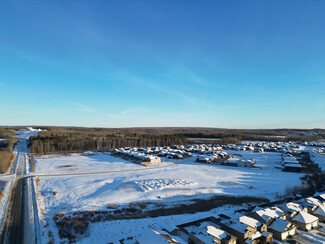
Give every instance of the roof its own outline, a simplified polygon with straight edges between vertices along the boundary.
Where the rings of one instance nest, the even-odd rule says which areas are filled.
[[[292,219],[295,221],[306,224],[311,223],[312,223],[318,220],[318,218],[317,217],[305,212],[300,212]]]
[[[210,225],[210,226],[207,227],[207,232],[212,235],[216,237],[221,240],[222,239],[227,238],[227,233],[224,231],[220,229]]]
[[[313,213],[321,216],[325,216],[325,207],[323,206],[318,206],[318,208],[317,209],[313,211]]]
[[[286,167],[297,168],[301,168],[303,167],[299,164],[295,164],[289,163],[291,164],[287,164],[283,165]]]
[[[141,244],[153,244],[151,243],[160,244],[168,244],[168,241],[166,240],[160,235],[156,233],[151,230],[147,230],[149,231],[144,232],[141,236],[137,238],[137,241]]]
[[[275,230],[279,232],[284,232],[287,227],[290,223],[289,221],[278,218],[268,227],[271,229]]]
[[[181,238],[177,236],[171,235],[165,231],[161,230],[157,231],[154,231],[155,233],[160,234],[166,236],[164,237],[168,236],[168,238],[169,239],[163,238],[166,239],[168,242],[168,240],[176,242],[180,244],[187,244],[187,242],[182,239]]]
[[[256,232],[252,235],[250,239],[254,239],[253,240],[258,238],[262,236],[260,232],[258,231]]]
[[[228,225],[229,227],[235,230],[236,230],[241,233],[246,233],[247,225],[240,222],[238,222]]]
[[[206,222],[204,222],[199,225],[201,226],[193,225],[192,225],[184,227],[184,229],[185,229],[194,236],[198,239],[205,243],[215,243],[213,240],[214,236],[210,234],[207,231],[207,227],[210,225]]]
[[[255,219],[251,217],[245,216],[241,216],[240,218],[239,216],[239,221],[252,227],[258,227],[262,226],[262,223]]]
[[[309,197],[305,199],[307,200],[307,201],[314,204],[318,206],[322,205],[322,203],[319,199],[311,197]]]
[[[270,218],[275,218],[279,217],[284,213],[280,208],[276,207],[270,207],[272,208],[268,208],[256,211],[257,214],[266,221],[267,220]]]
[[[300,204],[292,202],[288,202],[290,203],[286,203],[280,206],[280,207],[283,211],[293,213],[291,212],[296,211],[298,212],[303,210],[303,208]]]
[[[267,237],[271,234],[273,233],[266,231],[265,231],[261,233],[262,236]]]
[[[325,193],[318,195],[320,197],[324,200],[325,200]]]

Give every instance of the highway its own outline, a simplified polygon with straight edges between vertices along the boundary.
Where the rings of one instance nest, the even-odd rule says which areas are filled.
[[[14,180],[10,194],[9,199],[7,210],[5,214],[4,221],[1,231],[0,239],[0,243],[8,244],[15,243],[13,244],[30,243],[35,243],[35,238],[31,237],[33,235],[33,231],[30,230],[32,225],[29,220],[29,208],[27,202],[27,193],[26,180],[24,176],[27,148],[27,144],[26,140],[19,140],[17,159],[16,161],[17,163],[16,167]]]

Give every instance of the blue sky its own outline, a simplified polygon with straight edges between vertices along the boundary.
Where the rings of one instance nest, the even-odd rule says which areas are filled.
[[[221,0],[215,1],[74,1],[15,1],[0,2],[0,125],[50,125],[116,127],[157,126],[184,126],[242,128],[325,128],[325,1],[319,0],[306,1],[288,0],[262,1]]]

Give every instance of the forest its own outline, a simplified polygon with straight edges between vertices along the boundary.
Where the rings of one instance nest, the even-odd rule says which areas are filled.
[[[17,138],[15,137],[16,133],[10,128],[0,128],[0,140],[1,138],[0,142],[0,173],[6,173],[10,167],[11,163],[14,158],[13,151],[15,145],[17,141]]]
[[[135,147],[158,146],[169,146],[177,144],[186,145],[190,143],[190,138],[214,138],[219,139],[218,144],[227,144],[231,143],[238,144],[243,140],[290,141],[308,141],[321,139],[325,139],[325,134],[320,133],[312,136],[302,136],[303,130],[278,129],[276,130],[250,130],[199,128],[95,128],[73,127],[44,127],[45,131],[39,133],[39,135],[30,138],[30,148],[32,153],[41,154],[73,152],[91,151],[105,151],[121,147]],[[306,130],[305,132],[311,132]]]

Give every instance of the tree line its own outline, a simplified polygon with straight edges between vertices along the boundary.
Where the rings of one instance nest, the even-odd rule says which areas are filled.
[[[250,130],[228,129],[198,128],[95,128],[73,127],[44,127],[45,131],[41,132],[36,136],[30,138],[30,148],[32,153],[40,154],[89,151],[105,151],[117,148],[125,147],[169,146],[177,144],[186,145],[190,143],[189,138],[216,138],[220,139],[219,144],[239,144],[243,140],[267,140],[271,141],[298,140],[304,141],[322,138],[322,136],[300,136],[299,133],[304,130],[277,129],[273,130]],[[287,136],[282,138],[276,136]]]
[[[6,139],[0,141],[0,173],[6,173],[10,167],[11,163],[14,158],[13,151],[15,145],[17,141],[17,139],[15,136],[15,134],[12,129],[4,128],[0,128],[0,139]]]
[[[187,140],[184,136],[162,135],[142,135],[130,137],[120,136],[100,136],[88,135],[84,134],[80,135],[73,134],[68,136],[64,135],[58,136],[46,136],[40,135],[36,137],[30,137],[30,149],[32,153],[40,154],[73,152],[92,151],[106,151],[117,148],[126,147],[136,147],[169,146],[177,144],[186,144]]]

